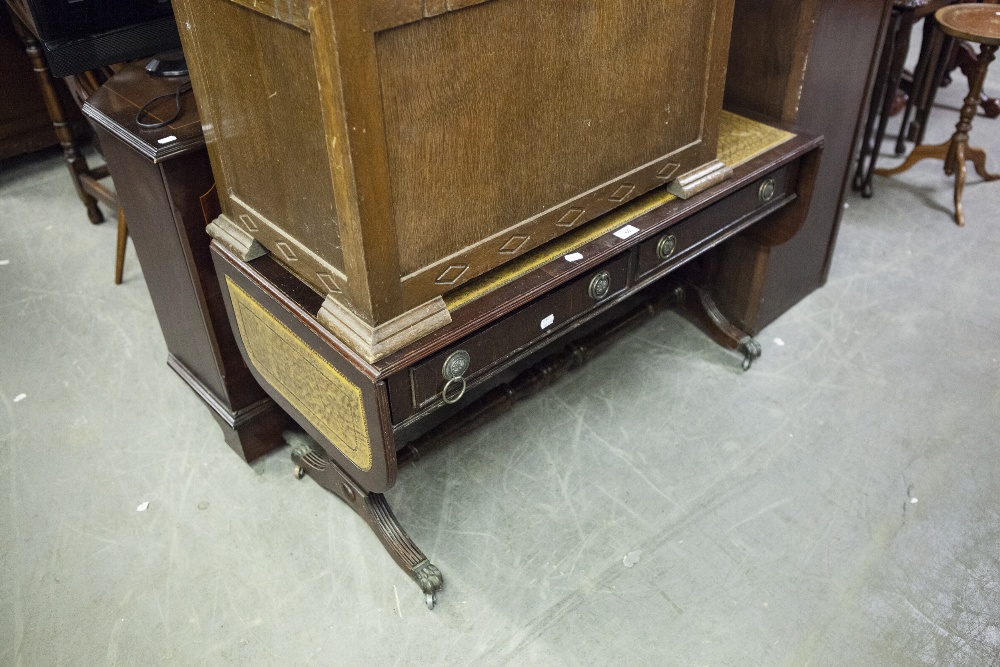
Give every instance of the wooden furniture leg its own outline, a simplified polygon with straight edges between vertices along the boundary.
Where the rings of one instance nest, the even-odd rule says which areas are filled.
[[[980,101],[989,64],[993,62],[998,46],[983,44],[977,61],[979,65],[970,80],[970,91],[963,106],[955,132],[949,142],[934,146],[917,146],[902,164],[896,168],[885,170],[876,170],[876,174],[883,176],[892,176],[906,171],[922,160],[932,158],[944,160],[944,170],[946,174],[956,176],[954,196],[955,210],[955,221],[960,227],[965,225],[964,213],[961,201],[967,175],[966,160],[972,160],[978,173],[984,180],[991,181],[1000,179],[1000,175],[987,172],[985,164],[985,152],[980,149],[968,147],[969,134]]]
[[[955,65],[969,81],[970,87],[978,65],[978,59],[974,47],[968,42],[961,41],[957,43],[955,57]],[[988,96],[985,92],[981,92],[979,102],[980,106],[987,117],[993,119],[1000,117],[1000,99]]]
[[[444,581],[439,569],[434,566],[407,534],[396,518],[383,494],[366,492],[348,477],[338,465],[328,457],[322,448],[301,432],[292,431],[286,433],[286,438],[292,446],[292,459],[295,464],[295,477],[301,479],[308,474],[321,486],[339,497],[367,522],[387,551],[401,568],[415,581],[425,595],[425,602],[429,609],[434,609],[437,593],[443,590]]]
[[[708,335],[717,343],[725,348],[737,351],[743,355],[742,367],[744,371],[748,371],[756,359],[760,358],[762,351],[760,343],[753,337],[733,324],[721,311],[715,302],[707,286],[691,282],[687,282],[675,288],[677,300],[682,311],[687,315]]]
[[[927,89],[937,84],[933,79],[933,73],[936,69],[941,44],[935,40],[936,31],[933,16],[928,16],[924,21],[919,58],[913,74],[912,84],[903,115],[895,147],[895,155],[903,155],[906,149],[905,142],[907,138],[907,128],[914,110],[918,107],[918,100],[927,95]]]
[[[118,214],[117,241],[116,246],[115,284],[120,286],[122,279],[127,240],[128,236],[128,229],[123,209],[119,207]]]
[[[62,147],[71,178],[78,195],[86,208],[89,220],[94,224],[103,223],[104,217],[98,206],[98,201],[84,186],[83,179],[92,176],[92,171],[77,146],[76,139],[70,125],[67,121],[39,42],[15,14],[14,19],[15,28],[25,45],[25,49],[30,59],[44,97],[47,111],[50,117],[57,137]]]
[[[708,253],[698,260],[698,266],[691,268],[677,285],[673,287],[673,299],[682,312],[720,346],[736,351],[743,355],[742,368],[747,372],[762,353],[762,348],[757,340],[732,322],[717,305],[711,291],[712,278],[716,275],[718,267],[715,253]]]
[[[930,114],[936,99],[937,90],[942,86],[948,67],[948,55],[954,47],[955,40],[938,29],[937,24],[933,17],[928,17],[927,21],[931,27],[931,36],[932,42],[930,58],[934,64],[933,69],[927,72],[931,78],[923,88],[916,102],[914,118],[906,130],[906,139],[919,146],[923,143]]]
[[[880,120],[880,115],[884,117],[887,108],[891,110],[891,99],[898,84],[898,79],[893,87],[893,73],[899,53],[897,41],[901,27],[902,16],[899,11],[893,10],[886,36],[886,44],[883,48],[873,90],[857,162],[852,188],[867,198],[872,196],[873,192],[871,178],[872,163],[880,145],[875,133],[876,121]]]

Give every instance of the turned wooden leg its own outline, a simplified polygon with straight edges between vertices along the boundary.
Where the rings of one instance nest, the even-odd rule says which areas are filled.
[[[955,221],[960,226],[964,226],[964,213],[962,209],[961,201],[967,174],[966,159],[967,155],[966,151],[974,117],[980,102],[989,65],[995,58],[998,46],[982,45],[975,69],[969,76],[970,86],[969,94],[965,100],[952,142],[954,146],[954,158],[955,162],[952,166],[956,172],[955,199]],[[981,159],[985,172],[985,153]],[[979,158],[969,154],[974,159]]]
[[[116,253],[115,278],[115,284],[119,286],[122,282],[123,271],[126,249],[126,244],[128,236],[128,229],[123,210],[119,207],[118,218]]]
[[[296,466],[294,475],[300,479],[307,474],[324,488],[341,498],[365,520],[388,552],[400,567],[418,584],[425,596],[425,602],[430,610],[436,605],[437,593],[443,589],[444,580],[440,572],[409,537],[394,515],[383,494],[367,492],[350,479],[339,466],[334,463],[318,445],[304,434],[297,432],[287,432],[286,438],[293,446],[292,459]]]
[[[986,171],[986,156],[984,150],[968,147],[969,136],[981,97],[989,64],[995,59],[996,46],[983,45],[977,60],[977,68],[969,75],[970,83],[970,91],[964,103],[956,129],[949,142],[934,146],[917,146],[900,166],[887,170],[876,170],[877,175],[890,176],[904,172],[920,161],[927,158],[935,158],[944,160],[944,172],[950,176],[954,175],[956,179],[954,191],[955,221],[960,227],[965,225],[962,197],[967,176],[967,159],[972,161],[978,174],[986,180],[997,180],[1000,176]]]
[[[967,42],[959,42],[956,57],[956,65],[962,72],[970,82],[970,88],[978,65],[978,59],[973,46]],[[979,97],[979,104],[987,117],[992,119],[1000,116],[1000,100],[990,97],[983,91]]]
[[[86,208],[89,220],[94,224],[103,222],[104,218],[94,197],[85,191],[80,180],[80,175],[91,173],[86,161],[78,149],[72,129],[64,114],[52,77],[38,41],[25,26],[12,13],[15,27],[24,44],[36,75],[43,95],[47,111],[51,120],[57,137],[62,147],[71,178],[78,195]]]
[[[967,168],[965,162],[965,144],[960,142],[955,145],[955,168],[956,179],[954,192],[955,220],[958,226],[965,226],[964,213],[962,206],[962,197],[967,176]]]

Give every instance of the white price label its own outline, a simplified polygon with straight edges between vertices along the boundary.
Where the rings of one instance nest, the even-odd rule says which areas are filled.
[[[634,235],[640,231],[639,229],[631,225],[627,225],[614,232],[614,236],[615,236],[623,240],[627,239]]]

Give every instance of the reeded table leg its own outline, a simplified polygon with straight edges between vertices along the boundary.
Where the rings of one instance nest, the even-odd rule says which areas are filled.
[[[338,496],[366,521],[387,551],[401,568],[418,584],[425,596],[425,602],[430,610],[436,605],[437,593],[443,589],[444,582],[440,570],[431,563],[398,522],[383,494],[366,492],[349,478],[325,453],[320,447],[303,435],[289,435],[285,437],[293,442],[292,460],[296,464],[295,475],[299,480],[307,474],[323,487]]]

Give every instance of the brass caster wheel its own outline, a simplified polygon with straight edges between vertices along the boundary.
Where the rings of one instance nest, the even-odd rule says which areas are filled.
[[[752,363],[762,355],[762,349],[760,343],[751,336],[747,336],[739,342],[738,350],[744,354],[742,365],[744,372],[749,371],[752,366]]]
[[[429,610],[434,610],[436,603],[436,592],[431,594],[425,594],[425,601],[426,605]]]
[[[297,464],[294,468],[294,475],[297,480],[301,480],[306,476],[306,472],[303,466]]]

